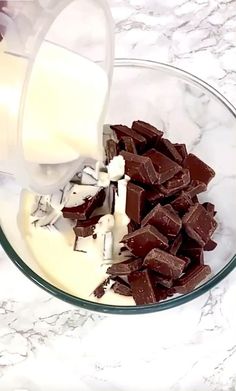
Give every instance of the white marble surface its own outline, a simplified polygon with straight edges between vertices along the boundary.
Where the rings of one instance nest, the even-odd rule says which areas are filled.
[[[77,309],[50,296],[34,285],[18,271],[5,254],[1,250],[0,255],[0,391],[96,391],[100,390],[139,391],[169,390],[174,391],[236,391],[236,309],[235,302],[236,292],[236,271],[209,293],[186,305],[169,311],[150,315],[129,317],[113,316],[102,316]],[[235,43],[236,39],[235,26],[235,0],[197,0],[193,1],[171,0],[109,0],[116,23],[116,57],[137,57],[162,61],[174,64],[200,76],[218,88],[232,103],[236,104]]]

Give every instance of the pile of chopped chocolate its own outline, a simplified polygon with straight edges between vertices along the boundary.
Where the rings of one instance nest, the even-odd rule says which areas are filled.
[[[94,295],[99,298],[103,296],[108,285],[118,294],[128,296],[132,295],[137,305],[152,304],[172,296],[176,293],[185,294],[191,291],[211,273],[210,267],[204,264],[204,251],[213,251],[217,244],[211,239],[218,225],[214,217],[216,213],[214,205],[208,202],[201,204],[198,199],[198,194],[206,191],[209,183],[215,175],[214,170],[193,154],[187,152],[186,145],[173,143],[167,139],[163,138],[163,132],[153,126],[142,121],[134,121],[131,128],[121,125],[110,126],[115,136],[106,142],[105,152],[108,164],[116,156],[122,156],[125,161],[125,173],[130,179],[127,188],[126,213],[130,220],[128,227],[128,234],[123,237],[123,250],[128,250],[130,255],[126,261],[112,264],[107,270],[108,278],[94,291]],[[103,202],[105,197],[104,190],[100,190],[95,197],[88,199],[83,205],[73,208],[63,208],[64,217],[77,219],[77,223],[74,229],[76,236],[82,236],[93,235],[93,229],[101,216],[91,218],[91,212]]]

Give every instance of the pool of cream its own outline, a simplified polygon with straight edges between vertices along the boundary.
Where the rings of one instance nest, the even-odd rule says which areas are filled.
[[[114,259],[110,261],[104,261],[103,256],[103,238],[99,234],[99,228],[97,240],[90,237],[81,240],[81,246],[87,253],[74,251],[75,237],[73,229],[75,222],[60,217],[54,226],[41,227],[32,223],[32,219],[31,214],[35,204],[35,195],[27,191],[23,191],[21,197],[20,208],[18,218],[18,226],[23,237],[28,251],[31,257],[49,282],[60,289],[75,296],[88,300],[105,304],[118,305],[135,305],[134,301],[132,297],[126,297],[115,293],[108,287],[105,294],[102,298],[98,299],[93,295],[93,290],[109,276],[106,273],[109,262],[115,262],[123,259],[119,255],[119,251],[121,246],[120,241],[127,232],[127,221],[126,216],[122,213],[123,207],[122,198],[127,195],[120,193],[120,199],[116,199],[116,209],[114,215],[114,222],[113,233],[115,242],[114,251]]]

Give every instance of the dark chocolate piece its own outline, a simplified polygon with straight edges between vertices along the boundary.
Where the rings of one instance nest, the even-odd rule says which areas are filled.
[[[165,300],[169,297],[172,297],[175,293],[174,289],[171,287],[172,288],[167,288],[160,284],[157,284],[155,288],[155,295],[156,293],[157,302],[164,300]],[[155,276],[154,279],[155,281]]]
[[[175,288],[176,292],[182,294],[186,294],[194,290],[196,286],[202,282],[211,272],[211,268],[209,266],[205,265],[198,265],[189,269],[189,271],[178,280],[177,280],[175,284]]]
[[[120,149],[120,150],[124,150],[131,153],[136,154],[137,154],[137,151],[133,138],[132,138],[128,136],[122,136],[119,143]]]
[[[104,293],[105,295],[107,285],[110,283],[110,279],[109,277],[103,281],[94,291],[93,293],[95,297],[99,299],[104,296]]]
[[[157,248],[153,248],[147,255],[144,260],[143,266],[146,266],[147,268],[159,273],[159,274],[175,279],[179,278],[183,271],[185,267],[185,262],[181,259]]]
[[[159,201],[160,201],[164,198],[164,194],[162,193],[158,190],[147,190],[145,193],[145,198],[148,203],[153,207],[156,206]]]
[[[185,262],[184,272],[186,270],[191,263],[191,259],[188,257],[181,255],[182,256],[179,255],[177,256]]]
[[[198,243],[203,247],[209,241],[214,232],[217,227],[217,222],[215,221],[201,204],[196,204],[189,209],[191,210],[184,215],[183,220],[183,225],[187,234]]]
[[[177,216],[178,216],[178,214],[174,209],[171,204],[164,204],[166,205],[162,205],[164,209],[165,209],[171,213]]]
[[[179,164],[181,164],[183,160],[182,156],[179,153],[174,144],[171,143],[168,139],[162,138],[158,144],[158,145],[157,149],[162,153]]]
[[[155,277],[154,278],[156,283],[166,288],[170,288],[172,287],[174,282],[173,283],[173,279],[167,277],[159,274],[157,273],[155,273]]]
[[[93,235],[95,227],[102,215],[97,215],[99,216],[95,216],[85,221],[80,221],[78,220],[76,225],[73,229],[77,237],[87,237]]]
[[[204,264],[204,255],[203,248],[195,241],[191,239],[187,238],[188,239],[185,238],[180,249],[179,248],[179,253],[178,255],[179,257],[184,256],[190,258],[191,261],[194,265],[199,264]]]
[[[135,231],[140,228],[140,225],[131,220],[128,225],[128,233],[131,233]]]
[[[169,249],[170,254],[175,255],[176,255],[182,243],[182,235],[183,234],[179,233],[174,240]]]
[[[136,146],[138,151],[140,152],[144,150],[146,144],[146,140],[143,136],[136,132],[132,129],[126,126],[120,125],[113,125],[109,127],[115,132],[118,139],[119,141],[123,136],[127,136],[132,138]]]
[[[159,152],[154,149],[150,149],[150,150],[146,152],[143,156],[149,157],[151,160],[155,168],[158,177],[157,182],[159,185],[165,182],[170,179],[178,172],[183,168],[177,164],[177,163],[170,159],[166,156]]]
[[[196,195],[192,198],[192,202],[195,204],[200,202],[199,201],[197,195]]]
[[[119,151],[117,143],[114,140],[110,139],[108,141],[107,139],[105,151],[108,163],[116,156],[119,154]]]
[[[90,217],[90,216],[95,210],[97,208],[102,206],[104,202],[106,195],[105,191],[104,189],[100,189],[94,197],[89,197],[85,198],[84,203],[81,205],[74,207],[68,208],[70,207],[64,207],[62,211],[64,218],[67,218],[81,220],[85,220]]]
[[[125,173],[132,179],[138,182],[146,184],[153,184],[157,182],[158,181],[158,177],[156,171],[152,162],[150,158],[149,157],[141,156],[124,151],[121,151],[120,155],[125,159]]]
[[[85,220],[89,218],[91,214],[95,211],[95,209],[102,206],[104,202],[106,195],[106,194],[104,189],[100,189],[94,197],[89,197],[84,200],[85,201],[82,205],[75,207],[70,208],[66,207],[64,207],[62,211],[64,219],[65,218],[80,220]]]
[[[191,198],[195,197],[196,195],[201,193],[207,190],[207,187],[204,182],[203,182],[196,180],[192,180],[190,184],[186,190],[185,188],[185,192],[188,193]]]
[[[163,135],[163,132],[159,130],[153,126],[145,122],[141,121],[134,121],[132,125],[132,129],[146,138],[148,144],[153,147],[153,146],[157,145],[157,144]]]
[[[181,155],[182,159],[182,163],[183,161],[187,156],[188,154],[187,149],[185,144],[183,144],[175,143],[174,145],[178,152]]]
[[[126,213],[130,219],[134,221],[139,224],[141,223],[143,210],[144,206],[145,196],[145,190],[142,188],[130,182],[129,182],[127,186],[127,190],[126,209]]]
[[[170,196],[175,194],[181,190],[185,188],[189,185],[190,181],[190,175],[189,170],[185,169],[183,169],[183,170],[179,172],[172,178],[160,186],[160,190],[164,195],[169,197]]]
[[[111,288],[114,292],[123,296],[132,296],[132,291],[130,286],[127,282],[122,279],[118,277],[116,277],[115,282],[112,286]]]
[[[126,261],[114,264],[107,269],[107,274],[116,275],[127,275],[131,273],[132,272],[140,270],[142,266],[143,262],[144,261],[140,258],[131,258],[127,260]]]
[[[176,199],[171,202],[172,207],[178,212],[181,214],[186,213],[193,204],[191,197],[186,193],[184,192],[182,192]]]
[[[202,248],[200,247],[194,247],[196,248],[191,248],[184,250],[186,249],[181,250],[181,255],[186,256],[189,258],[190,258],[191,262],[196,265],[197,264],[204,264],[204,253]]]
[[[178,234],[182,226],[182,222],[178,215],[175,213],[173,213],[162,205],[158,204],[156,207],[151,210],[148,214],[142,221],[141,225],[144,226],[148,224],[150,224],[156,227],[161,233],[167,237],[171,238],[175,238]]]
[[[213,218],[215,214],[215,205],[209,202],[206,202],[202,204],[202,205]]]
[[[207,251],[212,251],[217,247],[217,243],[211,239],[206,243],[205,247],[204,245],[204,250]]]
[[[191,179],[196,180],[198,180],[205,183],[206,185],[207,186],[211,180],[212,180],[215,175],[215,174],[214,170],[205,163],[203,161],[193,154],[189,154],[185,159],[183,165],[184,167],[189,169],[191,177]]]
[[[146,225],[146,226],[139,229],[132,233],[125,235],[122,241],[125,242],[124,243],[132,253],[134,255],[140,257],[145,257],[148,252],[152,249],[158,247],[156,248],[168,249],[168,242],[167,238],[163,235],[154,227],[150,225]]]
[[[131,273],[128,277],[129,282],[132,290],[132,294],[136,304],[139,305],[152,304],[157,302],[168,297],[168,295],[164,289],[157,289],[155,279],[152,272],[147,270],[142,270],[144,271],[139,271]],[[163,294],[165,291],[165,295]]]

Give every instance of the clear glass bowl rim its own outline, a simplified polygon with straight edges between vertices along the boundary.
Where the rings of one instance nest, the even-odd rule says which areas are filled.
[[[26,264],[18,255],[13,248],[6,237],[0,226],[0,243],[7,255],[18,268],[32,281],[47,292],[61,300],[81,308],[102,313],[127,315],[134,314],[142,314],[166,310],[186,303],[198,297],[214,287],[226,277],[236,266],[236,253],[233,257],[219,272],[210,279],[190,293],[176,297],[170,299],[159,303],[149,305],[137,306],[119,306],[102,304],[89,301],[67,293],[51,284],[42,278],[29,267]],[[203,89],[226,107],[236,119],[236,109],[227,99],[212,86],[190,73],[176,67],[163,63],[147,60],[143,60],[132,58],[121,58],[115,60],[115,67],[131,67],[147,68],[155,70],[160,70],[174,76],[178,76],[183,80],[187,81]]]

